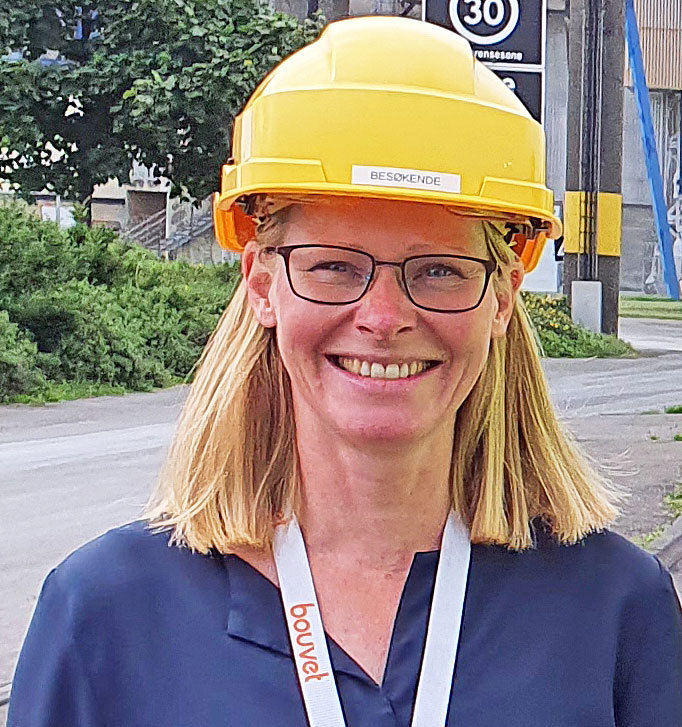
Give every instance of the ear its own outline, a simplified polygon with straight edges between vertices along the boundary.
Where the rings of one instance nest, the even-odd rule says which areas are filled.
[[[263,251],[255,241],[250,241],[246,246],[242,255],[242,271],[246,284],[248,301],[258,321],[265,327],[271,328],[276,325],[276,318],[271,299],[273,278],[271,266],[263,261]]]
[[[500,338],[505,335],[511,318],[519,291],[524,278],[524,268],[522,262],[517,258],[512,264],[507,278],[502,287],[496,294],[498,305],[498,309],[494,317],[492,325],[491,334],[491,338]]]

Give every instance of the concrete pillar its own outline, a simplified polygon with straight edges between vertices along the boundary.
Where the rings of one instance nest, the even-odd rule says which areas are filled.
[[[625,51],[625,0],[571,0],[568,25],[569,75],[567,142],[567,189],[564,211],[566,226],[564,272],[564,292],[570,300],[573,280],[597,280],[602,283],[601,324],[603,332],[617,335],[622,215],[622,164],[623,86]],[[593,98],[588,91],[589,78],[584,45],[587,30],[588,44],[595,41],[587,20],[596,7],[602,13],[603,31],[600,53],[593,58],[601,98],[595,113],[596,128],[586,123],[586,105]],[[590,158],[585,152],[598,127],[600,131],[597,145],[599,161],[591,181],[585,171]],[[584,218],[590,207],[590,199],[596,207],[593,236],[589,234],[589,221]]]

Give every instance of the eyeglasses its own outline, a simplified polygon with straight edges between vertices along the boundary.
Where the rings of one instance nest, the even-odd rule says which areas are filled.
[[[417,307],[434,312],[452,313],[469,311],[477,307],[483,299],[490,277],[497,267],[495,261],[460,255],[423,255],[411,256],[400,262],[378,260],[368,253],[347,247],[303,244],[264,249],[270,253],[277,253],[283,257],[290,286],[296,296],[315,303],[330,305],[340,305],[354,303],[361,299],[371,286],[379,266],[386,265],[400,269],[402,285],[410,301]]]

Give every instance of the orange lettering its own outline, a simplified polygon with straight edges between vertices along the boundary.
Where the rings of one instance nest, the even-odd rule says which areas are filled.
[[[308,682],[311,680],[321,680],[329,676],[329,672],[324,672],[326,673],[315,674],[309,675],[311,676],[306,677],[305,681]]]
[[[305,604],[296,604],[291,607],[290,612],[293,617],[298,618],[305,616],[307,613],[308,608],[313,608],[315,604],[311,603]],[[300,614],[296,612],[296,609],[300,610]]]
[[[300,633],[296,638],[296,642],[299,646],[303,646],[307,647],[309,646],[313,646],[313,643],[311,639],[311,641],[306,642],[302,640],[306,636],[310,636],[312,640],[312,638],[311,635],[308,631],[308,633]]]
[[[313,674],[317,673],[319,669],[319,664],[315,661],[305,661],[302,666],[302,670],[307,674]]]
[[[305,618],[300,618],[293,622],[293,626],[294,630],[300,633],[310,632],[311,627],[309,622]]]
[[[316,660],[317,658],[314,654],[314,645],[312,644],[305,650],[300,652],[300,658],[311,659]]]

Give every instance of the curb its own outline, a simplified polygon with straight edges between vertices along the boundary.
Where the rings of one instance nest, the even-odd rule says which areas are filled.
[[[669,570],[673,570],[682,564],[682,517],[678,517],[673,523],[666,527],[664,531],[650,546],[651,551],[658,557]]]

